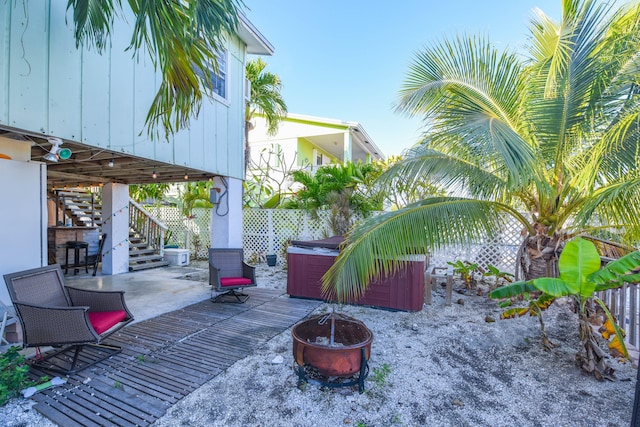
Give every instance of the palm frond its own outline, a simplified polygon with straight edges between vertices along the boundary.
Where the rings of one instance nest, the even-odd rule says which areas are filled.
[[[286,117],[287,111],[287,107],[281,92],[283,88],[282,82],[279,76],[273,73],[265,71],[267,64],[260,57],[247,63],[245,69],[247,78],[251,84],[251,93],[250,100],[247,106],[245,121],[250,121],[254,114],[258,113],[265,116],[267,127],[267,131],[269,135],[276,135],[279,123]]]
[[[483,199],[503,199],[507,183],[505,177],[500,177],[483,167],[466,161],[459,157],[446,154],[432,149],[427,144],[422,144],[404,152],[403,159],[393,165],[379,177],[379,185],[386,186],[393,185],[394,180],[400,176],[409,181],[416,181],[423,177],[428,177],[434,182],[447,188],[454,194],[467,192],[471,195]],[[499,174],[504,171],[495,171]]]
[[[490,238],[500,227],[503,219],[501,213],[516,214],[511,208],[497,203],[460,198],[434,197],[415,203],[397,211],[385,213],[365,220],[347,237],[346,244],[334,264],[323,278],[323,292],[342,301],[354,300],[361,296],[374,279],[388,275],[397,270],[406,256],[412,254],[425,254],[449,244],[462,244]],[[517,218],[526,226],[526,220],[521,217]]]
[[[98,52],[102,52],[109,42],[115,16],[122,11],[121,0],[69,0],[67,6],[67,10],[73,9],[74,33],[76,41],[76,47],[78,47],[86,42],[87,47],[95,46]]]
[[[146,53],[162,76],[162,81],[150,107],[146,120],[147,133],[151,138],[168,137],[180,129],[188,127],[190,119],[198,114],[203,96],[210,94],[208,78],[198,75],[197,70],[217,69],[217,53],[223,51],[226,36],[235,34],[238,22],[238,11],[243,2],[239,0],[190,0],[178,1],[128,0],[128,4],[135,17],[133,32],[129,49],[133,50],[135,58]],[[76,42],[94,46],[101,51],[108,43],[116,12],[122,9],[121,0],[69,0],[68,8],[73,8]]]

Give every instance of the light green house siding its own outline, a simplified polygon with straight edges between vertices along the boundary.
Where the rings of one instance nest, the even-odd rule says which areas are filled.
[[[318,154],[322,154],[325,158],[329,158],[331,163],[339,162],[339,159],[327,152],[321,149],[310,142],[304,138],[298,138],[297,155],[297,166],[302,167],[306,165],[316,165],[316,160],[313,155],[314,148]]]
[[[204,100],[198,119],[192,119],[190,129],[178,133],[167,141],[152,142],[148,139],[144,125],[147,111],[161,79],[153,69],[150,59],[144,55],[134,61],[131,50],[124,52],[130,42],[132,17],[116,19],[111,43],[101,56],[93,49],[76,49],[71,16],[66,10],[66,1],[45,0],[41,1],[7,2],[0,7],[0,125],[14,128],[38,135],[55,136],[89,145],[241,179],[244,175],[243,156],[243,92],[245,45],[236,36],[228,38],[227,98],[232,101]]]

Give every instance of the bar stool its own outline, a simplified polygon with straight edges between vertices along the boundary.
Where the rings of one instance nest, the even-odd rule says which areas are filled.
[[[78,267],[84,266],[87,273],[88,273],[88,266],[87,262],[88,256],[88,242],[80,241],[66,241],[66,257],[65,274],[67,274],[69,266],[69,250],[74,250],[74,264],[70,266],[74,268],[74,276],[79,271]],[[84,258],[84,263],[79,263],[80,253],[81,248],[85,250]]]

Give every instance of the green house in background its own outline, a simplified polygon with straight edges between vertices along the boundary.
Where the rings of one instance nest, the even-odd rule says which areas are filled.
[[[295,156],[297,169],[309,168],[313,171],[320,166],[333,163],[358,162],[369,162],[376,160],[384,159],[384,155],[364,129],[360,123],[340,120],[293,114],[289,114],[280,124],[276,135],[272,136],[268,135],[265,119],[259,116],[254,117],[254,127],[249,134],[249,142],[252,160],[256,162],[261,151],[274,145],[280,148],[288,164],[292,163]]]

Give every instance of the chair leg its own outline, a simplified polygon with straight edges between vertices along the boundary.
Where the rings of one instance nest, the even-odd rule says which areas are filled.
[[[9,344],[8,340],[5,339],[4,335],[6,323],[7,322],[8,316],[6,310],[3,314],[3,318],[1,323],[0,324],[0,345]]]
[[[238,292],[234,289],[222,293],[214,297],[212,295],[211,301],[215,303],[244,303],[249,299],[250,295]],[[233,297],[235,300],[224,300],[228,297]]]
[[[122,347],[102,344],[80,344],[66,347],[48,354],[42,358],[31,360],[30,365],[39,369],[60,373],[66,375],[72,375],[105,360],[114,355],[122,351]],[[84,348],[93,348],[105,354],[95,356],[96,358],[81,364],[78,368],[78,362],[80,354]],[[69,363],[68,359],[63,354],[73,349],[72,361]]]

